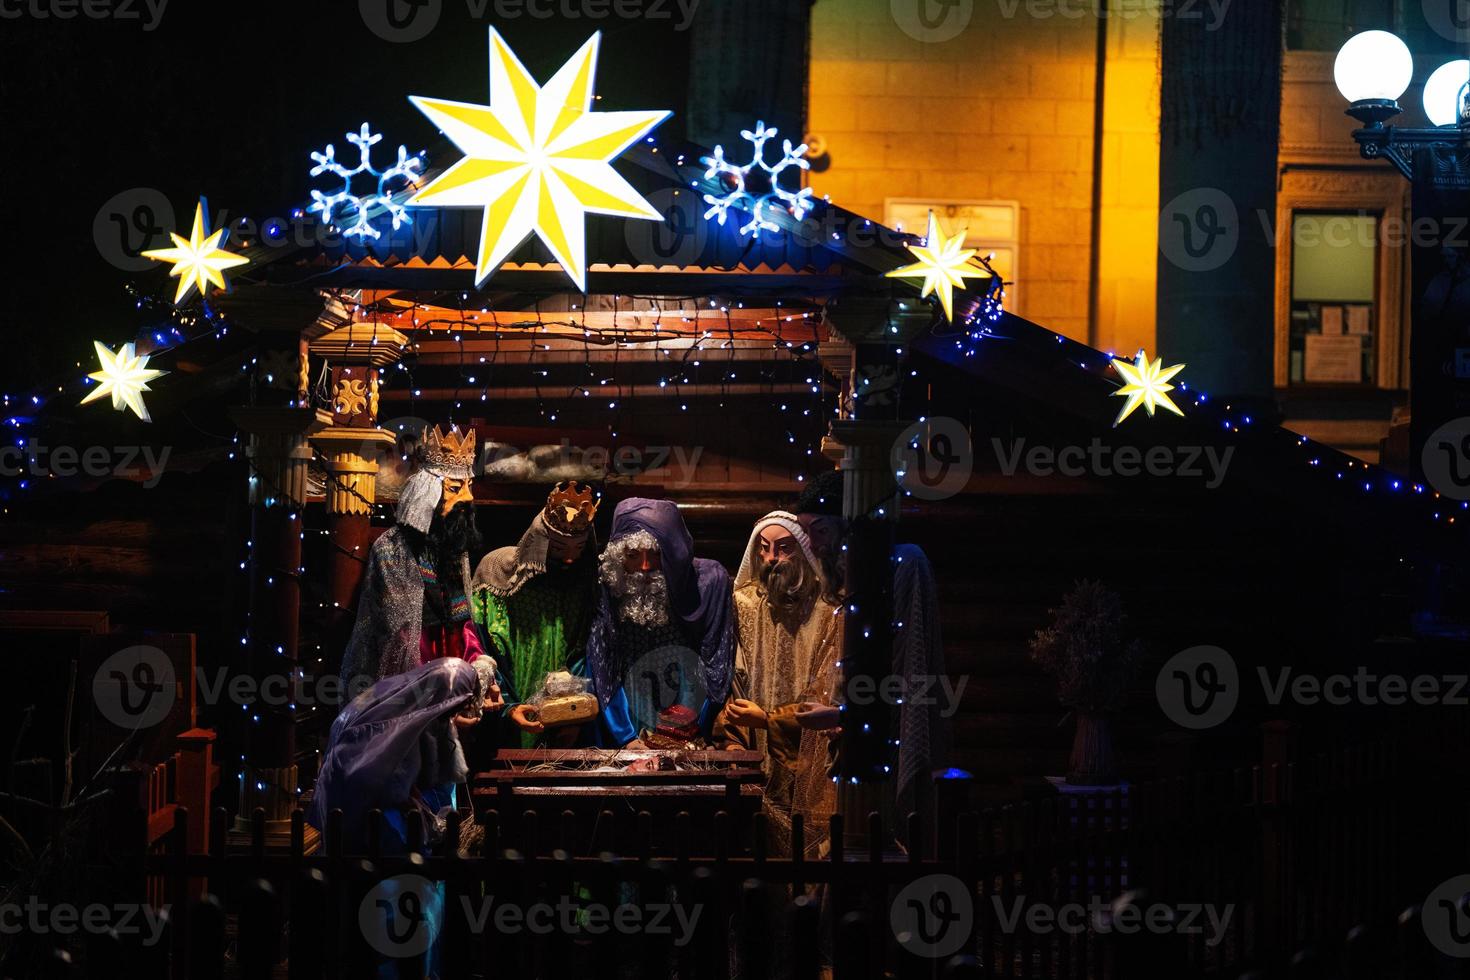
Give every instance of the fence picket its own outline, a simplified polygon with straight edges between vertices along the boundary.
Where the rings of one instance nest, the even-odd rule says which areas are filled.
[[[904,815],[909,853],[898,861],[886,852],[895,832],[874,813],[832,817],[822,860],[809,858],[804,817],[794,814],[787,840],[772,839],[769,818],[757,813],[748,826],[723,808],[702,824],[687,810],[658,825],[648,811],[601,811],[588,829],[569,810],[521,811],[508,828],[493,808],[473,815],[484,832],[482,857],[460,852],[460,833],[469,811],[451,813],[432,854],[390,846],[381,813],[370,813],[365,838],[346,840],[342,813],[329,813],[321,853],[305,854],[304,813],[292,813],[289,849],[265,851],[263,812],[250,813],[246,855],[227,855],[222,812],[211,821],[208,855],[186,853],[190,813],[177,809],[167,845],[142,861],[150,895],[173,906],[165,949],[156,952],[116,937],[100,939],[87,958],[107,959],[114,975],[209,979],[221,975],[226,956],[225,907],[239,916],[238,960],[244,978],[269,976],[281,959],[281,920],[290,914],[289,976],[355,977],[371,973],[375,959],[357,919],[362,900],[379,881],[409,872],[442,883],[448,911],[440,949],[448,976],[500,972],[530,976],[564,974],[619,961],[633,961],[649,976],[727,977],[734,962],[743,976],[766,976],[782,961],[799,976],[831,967],[835,978],[966,976],[1092,980],[1237,976],[1249,966],[1275,978],[1323,976],[1330,962],[1349,980],[1369,980],[1395,960],[1393,976],[1428,976],[1431,955],[1417,908],[1401,914],[1396,934],[1368,930],[1392,922],[1393,900],[1418,900],[1470,851],[1464,765],[1450,736],[1465,724],[1446,720],[1440,746],[1371,742],[1293,758],[1290,726],[1273,727],[1267,765],[1139,781],[1119,790],[1058,793],[980,812],[954,809],[955,818],[931,844],[916,814]],[[653,931],[541,936],[521,928],[499,933],[492,918],[477,938],[464,907],[493,896],[494,909],[567,901],[579,906],[692,904],[701,910],[687,945]],[[1140,907],[1206,905],[1232,913],[1222,939],[1155,926],[1168,934],[1131,937],[1026,925],[1028,910],[1113,902],[1122,893]],[[951,964],[929,957],[889,929],[892,898],[910,882],[954,876],[968,889],[975,927]],[[405,829],[409,844],[426,843],[424,822],[410,814]],[[204,889],[223,898],[191,903]]]

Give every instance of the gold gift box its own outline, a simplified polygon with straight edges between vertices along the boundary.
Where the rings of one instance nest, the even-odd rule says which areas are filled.
[[[575,694],[549,698],[541,702],[538,708],[538,719],[547,728],[582,723],[598,715],[599,708],[596,696],[590,693]]]

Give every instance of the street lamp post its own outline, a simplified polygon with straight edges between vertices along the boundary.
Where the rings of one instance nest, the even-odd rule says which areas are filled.
[[[1432,128],[1403,128],[1386,124],[1402,111],[1398,101],[1412,80],[1413,64],[1411,52],[1401,39],[1386,31],[1367,31],[1350,38],[1339,51],[1334,66],[1334,76],[1339,91],[1350,103],[1347,114],[1365,124],[1352,134],[1364,158],[1388,160],[1409,180],[1414,180],[1413,151],[1426,147],[1457,147],[1470,135],[1470,60],[1462,59],[1446,63],[1436,70],[1425,85],[1423,98],[1426,114],[1436,125]]]
[[[1402,111],[1398,102],[1413,78],[1413,57],[1401,39],[1384,31],[1368,31],[1351,37],[1339,51],[1333,70],[1338,89],[1350,104],[1346,112],[1364,125],[1352,133],[1364,158],[1388,160],[1412,185],[1410,388],[1409,465],[1413,477],[1432,483],[1434,471],[1443,469],[1439,454],[1463,452],[1457,439],[1446,438],[1459,420],[1470,415],[1470,186],[1470,60],[1460,59],[1443,64],[1428,78],[1421,98],[1432,128],[1399,128],[1388,123]]]

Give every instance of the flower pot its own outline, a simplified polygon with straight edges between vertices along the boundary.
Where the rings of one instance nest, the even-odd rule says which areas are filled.
[[[1079,710],[1075,715],[1076,725],[1067,778],[1067,784],[1083,786],[1111,785],[1118,782],[1117,762],[1113,744],[1112,720],[1104,714]]]

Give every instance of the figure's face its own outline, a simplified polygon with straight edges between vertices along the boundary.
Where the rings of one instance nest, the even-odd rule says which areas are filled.
[[[841,538],[841,519],[836,517],[806,514],[799,516],[799,523],[807,533],[814,551],[818,556],[829,557],[838,546]]]
[[[624,569],[629,572],[653,572],[661,570],[661,552],[655,548],[630,548],[625,552],[623,561]]]
[[[442,516],[448,516],[455,506],[461,503],[472,503],[473,499],[471,487],[472,481],[452,478],[445,478],[443,482],[443,492],[439,511]]]
[[[549,564],[557,564],[570,565],[578,560],[584,552],[587,540],[586,535],[573,538],[548,536],[548,542],[547,555]]]
[[[795,536],[785,528],[773,525],[762,530],[758,536],[758,553],[762,560],[768,564],[777,564],[787,560],[798,552],[799,547]]]

